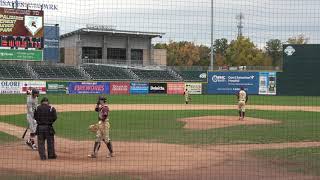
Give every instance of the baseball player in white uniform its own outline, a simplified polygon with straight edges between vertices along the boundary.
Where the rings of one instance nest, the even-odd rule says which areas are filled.
[[[237,95],[238,101],[239,118],[239,120],[244,120],[245,116],[245,106],[248,100],[248,96],[246,92],[242,86],[240,89],[240,90]]]
[[[30,132],[30,136],[28,140],[26,142],[27,145],[34,150],[38,149],[35,143],[35,140],[37,124],[36,120],[34,118],[34,112],[36,109],[38,105],[38,100],[39,92],[37,89],[27,90],[27,117],[28,127]]]

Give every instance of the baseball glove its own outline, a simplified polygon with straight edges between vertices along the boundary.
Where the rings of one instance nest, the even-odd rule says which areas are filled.
[[[99,128],[98,125],[99,124],[92,124],[94,125],[90,125],[88,128],[89,131],[95,133],[97,132]]]

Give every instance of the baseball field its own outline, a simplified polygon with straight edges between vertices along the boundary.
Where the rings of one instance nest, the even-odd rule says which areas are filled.
[[[56,130],[56,147],[58,159],[53,161],[40,161],[38,153],[29,149],[21,138],[26,127],[25,102],[25,95],[0,95],[0,158],[3,162],[0,168],[0,175],[6,179],[85,179],[89,178],[94,179],[235,179],[284,179],[319,179],[320,157],[320,97],[274,96],[249,96],[245,121],[239,121],[235,96],[211,95],[193,95],[191,104],[184,104],[184,97],[180,95],[108,95],[107,99],[110,109],[111,137],[114,144],[115,158],[106,159],[107,148],[102,146],[96,159],[90,159],[86,156],[91,153],[95,135],[88,131],[88,126],[97,121],[97,115],[94,111],[97,95],[48,95],[49,101],[58,111],[58,119],[54,126]]]

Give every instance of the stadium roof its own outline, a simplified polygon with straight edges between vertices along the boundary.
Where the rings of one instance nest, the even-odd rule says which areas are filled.
[[[76,34],[80,34],[97,33],[105,34],[128,35],[144,36],[148,36],[153,38],[155,37],[159,37],[161,38],[166,33],[150,32],[132,31],[118,30],[110,29],[98,29],[86,28],[82,28],[77,30],[61,35],[60,38],[65,38]]]

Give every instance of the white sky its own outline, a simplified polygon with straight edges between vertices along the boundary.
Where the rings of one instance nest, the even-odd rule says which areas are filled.
[[[117,26],[117,29],[128,30],[162,32],[167,34],[161,39],[155,39],[154,42],[173,40],[180,41],[185,40],[210,45],[210,34],[211,0],[19,0],[26,2],[31,2],[50,3],[58,5],[59,11],[45,11],[45,23],[60,24],[62,34],[84,26],[87,24],[100,24]],[[278,38],[284,41],[289,37],[303,33],[310,38],[311,43],[319,43],[320,37],[320,0],[213,0],[214,4],[214,39],[224,37],[230,40],[235,38],[237,34],[237,22],[235,16],[241,12],[245,15],[243,34],[249,37],[259,46],[263,46],[268,39],[274,38]]]

